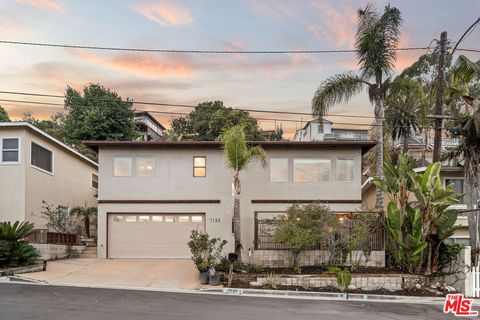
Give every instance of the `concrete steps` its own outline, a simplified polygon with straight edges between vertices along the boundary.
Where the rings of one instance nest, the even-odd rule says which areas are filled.
[[[83,259],[96,259],[97,257],[97,247],[86,247],[80,255],[79,257]]]

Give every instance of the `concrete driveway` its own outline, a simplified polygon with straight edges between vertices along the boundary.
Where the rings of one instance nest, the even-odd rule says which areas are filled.
[[[20,275],[24,278],[55,284],[82,285],[117,287],[150,288],[189,289],[195,289],[200,287],[200,283],[198,279],[198,272],[191,260],[161,259],[115,259],[111,260],[103,259],[64,259],[66,260],[49,261],[47,264],[47,270],[43,272],[29,273]]]

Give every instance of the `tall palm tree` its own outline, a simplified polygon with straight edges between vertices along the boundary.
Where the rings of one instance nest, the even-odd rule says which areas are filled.
[[[358,21],[355,46],[361,73],[348,72],[335,75],[323,82],[316,92],[312,101],[312,113],[321,118],[337,103],[347,102],[356,94],[367,88],[370,100],[374,104],[376,150],[375,173],[379,178],[383,177],[382,171],[383,159],[383,131],[384,101],[390,82],[389,75],[393,72],[393,68],[396,57],[396,51],[399,41],[401,20],[400,10],[387,4],[382,15],[378,14],[373,6],[369,4],[363,9],[358,10]],[[376,207],[383,210],[384,195],[381,189],[377,188],[376,195]]]
[[[385,100],[385,121],[391,132],[393,140],[403,138],[403,152],[408,152],[408,140],[412,133],[421,133],[423,128],[427,121],[428,109],[428,103],[424,92],[421,83],[408,77],[395,79],[393,85]]]
[[[77,206],[71,209],[70,214],[71,215],[75,216],[83,220],[86,236],[88,238],[90,238],[90,222],[93,217],[97,215],[97,208],[95,207],[89,207],[86,203],[83,207]]]
[[[221,136],[224,146],[224,153],[226,161],[226,166],[232,170],[233,174],[233,181],[232,186],[234,197],[234,209],[233,220],[234,232],[235,252],[238,256],[239,260],[241,259],[241,236],[240,213],[240,196],[241,192],[240,173],[248,168],[250,164],[256,160],[260,161],[263,168],[267,166],[265,151],[259,146],[248,146],[244,133],[245,126],[240,124],[226,129]]]

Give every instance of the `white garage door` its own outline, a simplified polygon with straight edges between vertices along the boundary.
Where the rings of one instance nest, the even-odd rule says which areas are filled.
[[[190,239],[190,235],[192,230],[204,231],[204,214],[159,214],[139,213],[137,214],[109,214],[108,255],[109,258],[190,258],[191,254],[187,244]]]

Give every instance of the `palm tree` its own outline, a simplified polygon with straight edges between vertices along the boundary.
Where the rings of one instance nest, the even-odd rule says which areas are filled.
[[[410,78],[399,78],[394,81],[392,87],[385,100],[385,121],[389,128],[393,140],[403,138],[403,152],[408,152],[408,140],[412,133],[421,133],[423,125],[427,124],[428,104],[425,98],[426,96],[423,90],[421,83]]]
[[[246,170],[250,164],[256,160],[261,162],[262,167],[267,167],[266,155],[263,149],[259,146],[248,146],[245,136],[245,125],[241,124],[225,129],[221,137],[223,141],[224,154],[226,159],[226,166],[232,170],[233,174],[233,181],[232,186],[234,197],[234,212],[233,217],[235,252],[238,256],[238,258],[241,262],[241,236],[240,213],[240,196],[241,192],[240,175],[241,172]]]
[[[87,239],[88,238],[90,238],[90,222],[93,217],[97,215],[97,208],[95,207],[89,207],[86,203],[83,207],[77,206],[71,209],[70,214],[71,215],[75,216],[83,220],[84,222],[84,226]]]
[[[396,50],[399,42],[401,19],[400,11],[396,8],[389,5],[385,7],[383,14],[379,15],[371,4],[362,9],[358,10],[358,22],[355,45],[360,68],[360,74],[349,72],[335,75],[323,82],[316,92],[312,101],[312,113],[321,118],[337,103],[347,102],[356,94],[368,87],[369,100],[374,104],[376,149],[375,172],[378,177],[382,179],[383,151],[383,131],[384,101],[390,82],[389,76],[392,72],[396,55]],[[384,195],[381,189],[377,188],[376,199],[376,207],[383,210]]]

